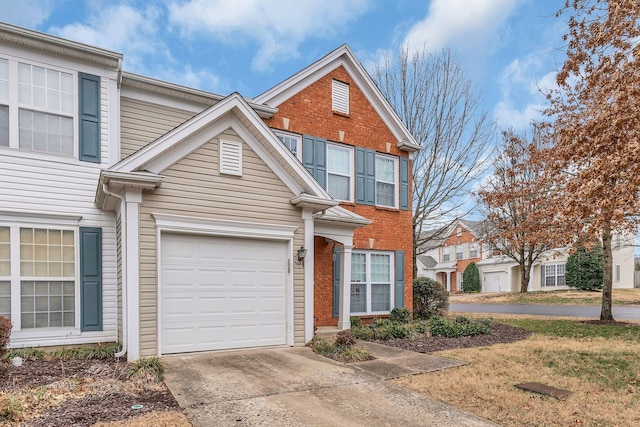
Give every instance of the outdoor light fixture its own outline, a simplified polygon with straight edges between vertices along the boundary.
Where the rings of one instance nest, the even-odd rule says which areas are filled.
[[[303,262],[305,258],[307,253],[307,249],[305,249],[302,245],[297,251],[297,257],[298,263],[302,263]]]

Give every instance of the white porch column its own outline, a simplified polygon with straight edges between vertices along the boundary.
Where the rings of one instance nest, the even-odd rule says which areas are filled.
[[[353,245],[343,245],[340,278],[340,295],[339,314],[338,329],[343,330],[350,329],[350,301],[351,279],[351,262]]]
[[[127,355],[128,361],[134,361],[140,358],[140,299],[139,290],[140,286],[139,263],[139,254],[140,250],[139,239],[139,206],[142,200],[142,190],[133,188],[127,188],[125,193],[126,233],[126,289],[123,291],[126,292],[126,314],[127,318],[126,322],[127,338]]]
[[[312,341],[314,334],[314,262],[315,257],[314,252],[314,222],[312,209],[303,209],[302,216],[304,223],[304,246],[307,252],[304,262],[304,283],[305,317],[305,342]]]
[[[446,290],[449,292],[453,291],[452,290],[452,283],[451,272],[446,272]]]

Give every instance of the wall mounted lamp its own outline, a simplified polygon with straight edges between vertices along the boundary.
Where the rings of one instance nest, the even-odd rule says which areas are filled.
[[[307,249],[305,249],[302,245],[297,251],[297,257],[298,263],[302,263],[304,260],[307,254]]]

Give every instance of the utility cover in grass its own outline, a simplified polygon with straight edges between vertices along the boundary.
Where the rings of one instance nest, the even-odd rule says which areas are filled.
[[[517,384],[516,383],[515,387],[522,390],[538,393],[544,395],[550,396],[560,400],[567,398],[573,392],[534,382],[527,383]]]

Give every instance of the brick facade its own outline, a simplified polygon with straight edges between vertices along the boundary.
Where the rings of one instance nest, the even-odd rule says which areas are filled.
[[[361,147],[400,157],[408,157],[407,153],[398,149],[396,139],[344,68],[340,66],[278,106],[278,112],[274,117],[265,121],[270,127],[300,134],[306,134],[327,139],[332,142]],[[402,249],[405,254],[405,307],[412,310],[412,212],[408,210],[390,209],[352,203],[341,203],[341,206],[373,221],[370,225],[354,230],[354,249],[397,251]],[[315,280],[314,305],[316,326],[337,326],[337,318],[333,318],[332,269],[333,243],[326,242],[324,238],[315,238]],[[332,112],[332,91],[331,87],[333,79],[348,83],[350,92],[350,115]],[[288,129],[284,129],[283,118],[288,118]],[[339,131],[344,132],[344,141],[340,142]]]
[[[450,233],[450,234],[444,241],[440,249],[440,259],[443,260],[442,255],[448,250],[450,250],[451,260],[456,262],[456,271],[451,274],[451,292],[458,292],[463,290],[458,288],[458,279],[461,278],[464,271],[471,262],[479,262],[482,258],[482,248],[476,236],[463,225],[457,225]],[[478,245],[478,256],[473,258],[468,257],[468,244],[476,242]],[[456,247],[459,245],[464,245],[464,257],[460,260],[456,260]],[[438,273],[438,280],[444,285],[446,282],[445,273]],[[461,230],[458,236],[458,229]]]

